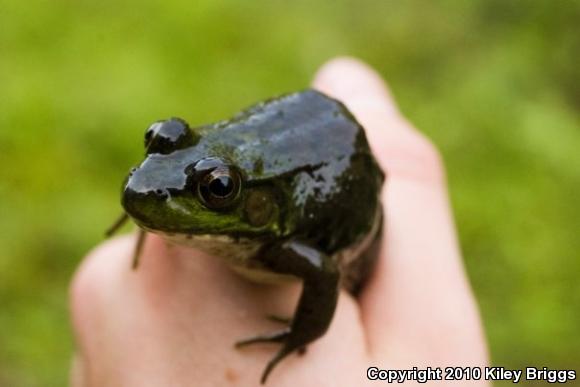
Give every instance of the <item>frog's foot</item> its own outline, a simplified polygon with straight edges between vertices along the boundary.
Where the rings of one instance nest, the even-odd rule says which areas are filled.
[[[129,219],[129,215],[128,214],[124,212],[105,232],[105,237],[110,237],[114,235]]]
[[[290,333],[286,340],[284,346],[280,350],[268,363],[266,367],[263,372],[261,379],[261,384],[265,384],[268,377],[271,372],[278,363],[291,353],[296,351],[297,354],[301,356],[306,352],[306,345],[298,345],[294,341],[291,332]]]
[[[281,343],[286,341],[291,332],[289,328],[284,330],[270,334],[259,335],[246,339],[239,341],[235,343],[235,347],[238,348],[246,347],[246,346],[258,343]]]
[[[139,264],[140,258],[142,253],[142,249],[145,241],[146,236],[146,232],[143,229],[139,229],[138,233],[132,261],[132,265],[131,266],[132,270],[136,270]]]
[[[266,316],[266,319],[273,322],[289,325],[291,325],[292,319],[293,318],[280,316],[276,315],[270,314]]]
[[[263,372],[261,379],[261,384],[265,384],[266,381],[269,375],[276,365],[284,358],[291,353],[294,349],[291,347],[287,345],[285,345],[268,363],[266,367]]]
[[[302,352],[304,347],[324,334],[329,326],[337,304],[340,275],[334,261],[329,257],[318,250],[296,241],[291,241],[278,246],[274,247],[264,255],[264,264],[275,272],[294,275],[303,278],[303,289],[295,313],[289,328],[275,335],[258,337],[242,342],[249,344],[256,342],[278,342],[283,345],[278,352],[268,363],[262,375],[261,384],[265,383],[269,375],[279,362],[293,352]]]

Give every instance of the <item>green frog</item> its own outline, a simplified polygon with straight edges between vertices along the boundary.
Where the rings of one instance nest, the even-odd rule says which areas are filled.
[[[141,228],[133,264],[136,268],[145,232],[155,233],[172,243],[190,246],[225,260],[235,271],[253,281],[279,283],[294,280],[302,281],[302,292],[293,317],[287,320],[287,327],[274,333],[256,336],[236,343],[237,347],[266,342],[279,343],[280,348],[265,368],[260,382],[265,383],[272,369],[287,355],[300,351],[326,332],[332,320],[341,286],[355,295],[373,269],[380,240],[383,213],[379,195],[385,178],[369,147],[363,128],[342,103],[317,91],[309,89],[264,101],[244,110],[228,120],[192,128],[181,118],[172,118],[152,124],[145,133],[146,159],[130,172],[123,185],[122,202],[125,216],[111,228],[110,234],[129,217]]]

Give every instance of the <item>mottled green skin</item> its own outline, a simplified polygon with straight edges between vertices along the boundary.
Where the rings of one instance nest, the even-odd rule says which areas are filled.
[[[263,380],[278,361],[292,351],[301,348],[324,333],[331,321],[336,303],[337,291],[341,278],[352,274],[341,272],[353,267],[366,272],[373,260],[367,257],[367,263],[344,266],[338,261],[346,255],[341,253],[369,238],[371,231],[378,234],[376,224],[381,212],[379,196],[384,177],[369,148],[364,131],[343,104],[316,91],[306,90],[259,103],[228,120],[192,129],[191,135],[174,149],[164,149],[162,153],[150,153],[126,180],[122,202],[127,213],[142,227],[150,231],[186,235],[227,235],[237,239],[257,241],[261,247],[257,253],[247,258],[244,264],[250,267],[301,278],[304,282],[304,289],[300,304],[289,328],[274,337],[260,337],[252,341],[279,341],[284,345],[266,370]],[[242,173],[242,187],[238,200],[226,209],[210,210],[197,198],[195,162],[214,156],[225,164],[235,166]],[[263,211],[263,206],[250,206],[248,198],[258,190],[265,195],[267,213],[252,217],[253,211]],[[355,275],[358,283],[361,275]]]

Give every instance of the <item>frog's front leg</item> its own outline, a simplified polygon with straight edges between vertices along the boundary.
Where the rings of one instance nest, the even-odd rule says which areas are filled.
[[[267,268],[277,273],[293,275],[303,279],[303,290],[295,313],[288,329],[271,334],[258,336],[236,343],[238,347],[261,342],[269,342],[282,343],[282,347],[268,364],[263,373],[261,381],[263,385],[274,367],[286,356],[296,350],[301,350],[309,343],[322,336],[327,330],[331,322],[336,307],[339,289],[339,272],[336,264],[330,257],[316,249],[297,241],[289,241],[280,245],[276,245],[262,252],[260,259]]]

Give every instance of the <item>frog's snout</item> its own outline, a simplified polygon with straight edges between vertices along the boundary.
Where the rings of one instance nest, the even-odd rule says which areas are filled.
[[[169,189],[149,186],[143,180],[139,173],[139,169],[134,169],[127,179],[123,189],[121,202],[127,214],[139,223],[147,225],[155,222],[155,217],[162,209],[167,200],[170,196]]]

